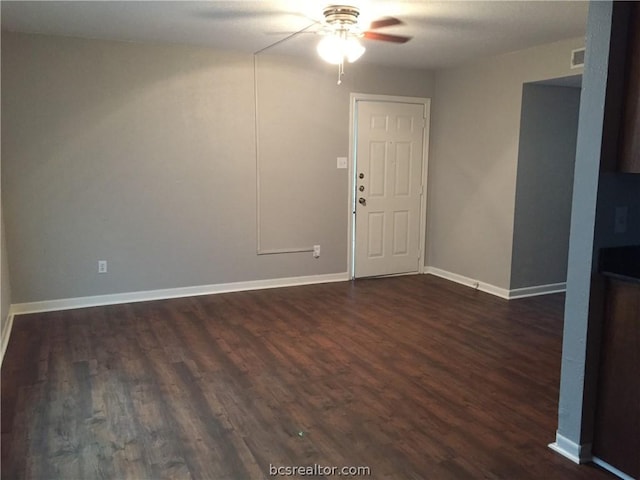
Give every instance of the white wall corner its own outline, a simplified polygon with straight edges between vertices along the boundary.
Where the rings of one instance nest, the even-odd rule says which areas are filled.
[[[477,290],[497,296],[501,298],[510,300],[562,292],[566,292],[566,283],[559,283],[520,288],[516,289],[506,289],[487,283],[475,280],[471,278],[434,267],[425,265],[423,273],[427,274],[431,274]]]
[[[588,463],[592,461],[591,443],[583,444],[578,444],[572,441],[560,434],[556,432],[556,442],[549,444],[549,448],[569,459],[577,464],[581,464]]]
[[[431,274],[454,282],[477,290],[497,296],[504,299],[509,299],[509,290],[487,283],[478,281],[468,277],[430,266],[424,268],[424,274]]]
[[[12,308],[10,308],[5,324],[4,330],[0,333],[1,337],[0,349],[0,366],[2,365],[8,344],[12,329],[14,317],[14,312],[13,314]]]

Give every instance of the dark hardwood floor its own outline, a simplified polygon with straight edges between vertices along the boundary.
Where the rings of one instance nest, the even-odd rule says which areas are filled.
[[[17,316],[2,369],[2,479],[270,479],[270,465],[369,466],[371,479],[609,479],[613,477],[593,466],[576,466],[546,447],[555,437],[561,349],[563,295],[506,301],[430,276],[423,275],[207,296]]]

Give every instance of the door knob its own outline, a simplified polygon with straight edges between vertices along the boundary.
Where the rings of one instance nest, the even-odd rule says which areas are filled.
[[[360,197],[358,201],[362,206],[366,205],[366,199],[362,197]]]

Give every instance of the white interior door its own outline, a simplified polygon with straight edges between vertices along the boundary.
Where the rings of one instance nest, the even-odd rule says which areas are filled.
[[[420,256],[420,216],[422,200],[422,172],[425,119],[425,104],[376,101],[357,101],[356,106],[356,142],[355,181],[356,193],[355,244],[355,277],[363,277],[418,272]]]

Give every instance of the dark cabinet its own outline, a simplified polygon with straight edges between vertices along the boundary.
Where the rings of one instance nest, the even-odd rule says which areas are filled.
[[[640,478],[640,282],[629,281],[607,278],[606,311],[603,326],[598,383],[598,392],[593,449],[594,455],[634,478]]]
[[[627,47],[625,73],[625,88],[623,104],[623,114],[620,135],[620,143],[618,171],[629,173],[640,173],[640,2],[630,2],[627,7],[631,9]]]

